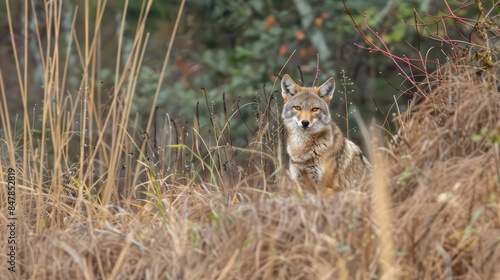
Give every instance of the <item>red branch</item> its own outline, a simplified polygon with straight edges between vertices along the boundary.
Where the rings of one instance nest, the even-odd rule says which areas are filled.
[[[342,0],[344,5],[345,11],[349,16],[355,27],[365,40],[365,41],[369,43],[373,48],[364,48],[374,51],[380,52],[386,56],[393,61],[393,62],[402,73],[403,77],[411,83],[417,88],[419,92],[415,94],[417,94],[425,99],[425,95],[423,91],[417,87],[417,85],[414,79],[410,78],[397,62],[396,60],[399,60],[403,62],[408,64],[409,67],[413,67],[426,74],[426,72],[413,64],[409,63],[409,60],[406,61],[399,57],[392,54],[387,46],[380,36],[376,32],[371,29],[367,23],[366,18],[367,13],[365,11],[364,20],[365,26],[369,29],[371,33],[375,35],[379,41],[384,45],[385,51],[380,48],[368,39],[365,34],[361,31],[359,27],[348,10],[344,0]],[[360,47],[360,45],[354,44]]]
[[[423,73],[429,80],[435,77],[428,73],[427,69],[428,63],[439,65],[441,63],[434,61],[430,61],[424,58],[421,52],[420,39],[421,35],[425,37],[448,45],[451,49],[451,54],[442,47],[437,47],[448,54],[448,59],[452,57],[458,57],[459,50],[464,48],[457,43],[469,43],[469,39],[460,31],[458,25],[466,29],[470,26],[475,28],[477,24],[477,20],[465,18],[456,15],[456,12],[471,6],[482,0],[477,0],[466,5],[462,5],[458,8],[453,10],[449,5],[448,0],[444,0],[446,6],[448,10],[446,13],[438,10],[441,15],[437,16],[426,15],[426,17],[431,18],[433,22],[427,22],[421,18],[414,8],[414,25],[403,20],[401,21],[410,26],[414,26],[417,34],[417,47],[413,46],[408,40],[404,39],[409,46],[418,53],[418,59],[409,58],[404,55],[400,57],[392,53],[380,35],[371,28],[367,22],[367,13],[364,14],[364,24],[371,34],[375,36],[376,40],[372,41],[363,33],[348,10],[345,1],[346,0],[342,0],[345,10],[359,33],[368,44],[368,46],[361,46],[355,43],[354,45],[367,50],[375,52],[379,52],[393,61],[394,65],[401,71],[398,75],[404,78],[404,79],[413,85],[409,88],[401,84],[402,87],[406,89],[405,92],[409,92],[413,89],[413,93],[425,99],[425,93],[417,85],[415,78],[419,76],[418,73]],[[465,40],[454,40],[449,37],[448,29],[444,19],[450,19],[454,20],[457,33]],[[419,26],[424,26],[426,31],[430,36],[419,32]],[[402,61],[409,69],[408,73],[404,70],[400,64]],[[436,26],[436,32],[428,30],[427,26]],[[417,66],[418,62],[422,64],[422,67]],[[440,28],[445,33],[440,34]],[[379,48],[380,43],[383,47]],[[389,84],[391,83],[384,77]],[[378,41],[379,45],[374,43]]]

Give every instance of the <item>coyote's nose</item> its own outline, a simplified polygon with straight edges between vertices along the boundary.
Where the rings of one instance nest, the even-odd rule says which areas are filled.
[[[307,120],[302,120],[301,123],[304,128],[307,128],[309,125],[311,123]]]

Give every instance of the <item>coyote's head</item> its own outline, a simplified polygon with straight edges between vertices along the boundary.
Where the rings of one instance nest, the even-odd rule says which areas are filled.
[[[286,126],[290,129],[298,128],[302,130],[306,130],[310,133],[314,133],[319,131],[327,125],[332,122],[329,108],[329,104],[332,98],[335,87],[335,82],[334,78],[330,78],[320,86],[316,87],[302,87],[296,84],[288,75],[284,75],[281,82],[282,94],[285,103],[283,108],[282,117]]]

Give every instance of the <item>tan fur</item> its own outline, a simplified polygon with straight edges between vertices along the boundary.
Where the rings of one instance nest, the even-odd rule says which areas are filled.
[[[289,76],[285,75],[282,80],[282,93],[285,103],[282,114],[287,134],[287,149],[290,159],[290,171],[294,180],[303,188],[315,192],[326,193],[335,190],[364,189],[371,178],[372,169],[359,147],[345,138],[339,128],[332,120],[328,106],[331,100],[335,86],[334,78],[331,78],[319,87],[301,87],[294,83]]]

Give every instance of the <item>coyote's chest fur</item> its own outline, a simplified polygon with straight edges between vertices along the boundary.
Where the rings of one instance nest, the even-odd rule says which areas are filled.
[[[304,175],[308,176],[315,184],[323,178],[328,155],[328,147],[332,146],[334,138],[330,131],[324,131],[312,136],[312,137],[300,129],[292,129],[288,130],[288,134],[289,138],[287,146],[287,151],[290,156],[290,170],[292,174],[292,178],[297,181]]]
[[[283,109],[282,116],[287,134],[287,149],[290,159],[290,171],[293,179],[303,188],[320,192],[337,189],[351,189],[365,186],[371,175],[371,167],[358,146],[343,137],[342,133],[331,117],[328,105],[333,94],[334,86],[333,78],[329,80],[321,86],[314,88],[300,87],[293,82],[287,74],[282,79],[282,88],[285,104]]]

